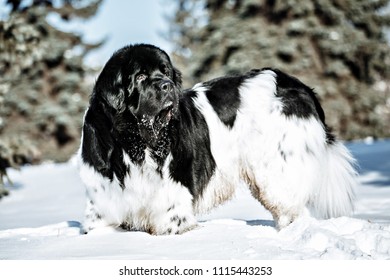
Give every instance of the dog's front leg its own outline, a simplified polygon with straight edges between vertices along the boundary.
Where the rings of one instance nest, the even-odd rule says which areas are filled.
[[[100,228],[108,226],[108,224],[101,215],[97,211],[93,201],[91,199],[87,199],[87,203],[85,213],[85,218],[81,231],[82,233],[86,234],[90,231],[96,228]]]
[[[192,196],[187,189],[178,185],[173,186],[167,186],[161,189],[154,198],[153,204],[151,208],[150,222],[150,226],[148,230],[151,234],[158,235],[180,234],[190,230],[197,226],[197,221],[194,215],[193,210]]]

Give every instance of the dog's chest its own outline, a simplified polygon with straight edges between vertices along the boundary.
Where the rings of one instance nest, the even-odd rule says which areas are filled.
[[[169,128],[167,127],[162,129],[159,133],[158,137],[156,137],[151,145],[153,147],[149,147],[140,136],[139,133],[132,133],[121,135],[121,141],[119,142],[119,146],[123,147],[122,153],[123,157],[123,162],[128,169],[135,169],[134,172],[140,171],[143,172],[147,171],[147,172],[156,170],[161,173],[167,158],[170,153],[171,144],[171,140],[169,136]]]
[[[132,162],[128,154],[123,150],[123,161],[127,168],[128,172],[125,177],[124,184],[124,189],[133,192],[138,193],[141,195],[147,195],[147,193],[145,192],[152,193],[158,188],[161,188],[166,182],[167,178],[169,178],[169,173],[168,166],[171,156],[166,156],[163,158],[156,158],[155,151],[149,150],[147,147],[144,151],[144,160],[140,164]]]

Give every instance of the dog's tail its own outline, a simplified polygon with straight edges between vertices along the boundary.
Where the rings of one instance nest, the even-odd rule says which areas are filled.
[[[335,142],[327,145],[324,158],[320,160],[323,161],[322,170],[322,174],[320,175],[319,182],[314,188],[310,200],[310,207],[314,215],[318,218],[328,218],[351,215],[353,211],[354,197],[354,189],[357,183],[357,173],[355,169],[356,162],[345,146],[340,142],[335,141]]]

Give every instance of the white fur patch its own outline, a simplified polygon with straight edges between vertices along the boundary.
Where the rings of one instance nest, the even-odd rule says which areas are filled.
[[[146,160],[142,166],[138,166],[132,163],[128,155],[123,151],[124,162],[129,166],[130,170],[129,174],[125,176],[124,183],[125,187],[123,190],[115,176],[112,182],[102,176],[91,167],[85,164],[81,164],[80,169],[80,174],[83,181],[87,188],[87,203],[93,202],[93,206],[101,218],[95,221],[91,221],[87,216],[92,214],[87,212],[85,224],[87,231],[101,225],[101,220],[104,220],[104,224],[115,227],[124,226],[130,229],[147,231],[153,234],[170,234],[181,233],[190,229],[196,225],[196,221],[193,215],[192,206],[192,197],[187,188],[171,180],[168,176],[160,177],[156,170],[157,165],[150,156],[149,151],[146,151]],[[86,211],[91,212],[90,204]]]

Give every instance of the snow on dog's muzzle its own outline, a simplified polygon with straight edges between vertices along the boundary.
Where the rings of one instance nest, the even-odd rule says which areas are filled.
[[[163,127],[167,126],[172,118],[174,111],[174,105],[173,101],[168,101],[163,107],[157,115],[152,115],[144,114],[140,117],[137,117],[139,129],[142,138],[147,142],[153,143],[158,137]]]

